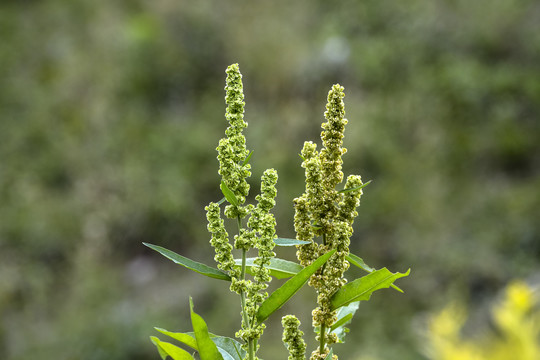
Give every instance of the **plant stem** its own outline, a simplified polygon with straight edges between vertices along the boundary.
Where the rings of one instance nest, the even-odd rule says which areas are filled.
[[[252,339],[251,338],[248,342],[248,352],[249,360],[254,360],[255,348],[254,340]]]
[[[251,327],[251,326],[248,315],[246,311],[246,295],[244,291],[242,291],[241,294],[241,300],[242,314],[244,322],[245,322],[246,326]],[[241,275],[241,279],[245,281],[246,265],[246,251],[244,248],[242,251],[242,258]]]
[[[246,268],[246,250],[244,249],[242,249],[242,255],[241,272],[241,279],[244,280],[245,280]]]
[[[319,352],[321,355],[324,354],[325,342],[325,338],[326,338],[325,334],[326,330],[326,325],[322,324],[320,330],[319,348]]]
[[[243,290],[241,293],[241,300],[242,314],[243,320],[248,329],[251,328],[251,323],[248,316],[246,309],[246,295]],[[242,249],[241,277],[242,280],[245,280],[246,276],[246,255],[247,251],[246,249]],[[248,339],[248,360],[254,360],[255,356],[255,348],[253,339]],[[240,234],[242,226],[240,217],[238,215],[237,219],[238,229],[238,233]]]
[[[325,334],[326,330],[326,326],[325,324],[321,324],[320,332],[319,347],[319,353],[322,355],[324,353],[326,338]],[[323,243],[325,246],[326,244],[326,234],[324,231],[322,235]],[[326,263],[322,266],[321,272],[323,275],[326,267]]]
[[[242,316],[246,326],[250,327],[250,324],[247,312],[246,311],[246,296],[244,291],[242,291],[241,294],[241,298]],[[241,275],[240,275],[242,280],[245,280],[246,272],[246,249],[242,249],[242,251]],[[242,226],[240,217],[238,216],[237,215],[238,233],[239,234],[240,234]]]

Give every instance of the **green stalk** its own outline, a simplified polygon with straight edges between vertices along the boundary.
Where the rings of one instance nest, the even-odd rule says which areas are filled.
[[[243,290],[241,293],[241,298],[242,316],[245,323],[251,329],[251,323],[249,319],[248,315],[246,311],[246,295]],[[242,249],[242,256],[241,275],[241,279],[245,281],[246,275],[246,253],[247,253],[246,249]],[[255,351],[254,343],[253,339],[248,339],[248,360],[254,360],[255,356]],[[238,215],[237,220],[238,228],[238,232],[240,235],[241,228],[242,226],[240,217]]]
[[[246,305],[246,297],[244,291],[242,291],[241,294],[241,298],[242,316],[245,323],[249,326],[250,326],[249,318],[245,309]],[[242,254],[241,275],[241,279],[245,281],[246,271],[246,250],[242,248]],[[242,226],[240,217],[238,216],[237,215],[238,233],[239,234],[240,234]]]
[[[242,315],[245,323],[250,327],[250,322],[245,307],[246,309],[246,296],[244,291],[242,291],[241,294],[241,299]],[[246,251],[244,248],[242,251],[242,257],[241,276],[242,280],[245,280],[246,268]]]
[[[254,360],[255,349],[254,342],[256,342],[252,339],[250,339],[248,343],[248,352],[249,360]]]
[[[321,355],[324,354],[325,342],[325,338],[326,326],[325,324],[321,324],[320,332],[319,347],[319,352]]]
[[[319,347],[319,352],[321,355],[325,352],[324,351],[326,340],[325,331],[326,333],[326,326],[325,324],[321,324],[320,332]],[[326,244],[326,234],[324,231],[322,235],[323,243],[325,246]],[[321,272],[323,275],[326,267],[326,263],[322,266]]]

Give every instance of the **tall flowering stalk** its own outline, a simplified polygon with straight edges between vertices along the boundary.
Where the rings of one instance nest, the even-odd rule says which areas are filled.
[[[335,84],[328,94],[325,116],[326,122],[322,124],[323,130],[321,134],[323,149],[318,153],[315,143],[305,142],[301,154],[303,159],[302,166],[305,170],[306,184],[306,192],[294,200],[295,210],[295,228],[298,240],[308,241],[308,244],[298,246],[297,256],[302,266],[308,266],[320,255],[336,248],[335,254],[310,278],[309,285],[316,289],[318,306],[313,312],[313,326],[321,328],[318,336],[319,348],[312,354],[311,359],[325,359],[329,351],[327,346],[337,342],[336,335],[327,331],[337,320],[336,313],[331,304],[331,297],[347,282],[343,275],[350,265],[346,258],[349,254],[350,238],[353,232],[352,224],[357,215],[356,208],[360,203],[362,181],[360,176],[352,175],[347,178],[345,189],[357,189],[345,192],[336,190],[336,186],[342,182],[344,176],[342,170],[342,155],[347,152],[343,145],[344,130],[347,123],[345,116],[343,87]]]
[[[222,189],[231,203],[225,207],[224,215],[237,221],[238,231],[234,238],[234,248],[242,251],[241,264],[239,270],[232,254],[233,249],[221,218],[218,204],[213,202],[207,206],[208,229],[212,235],[211,244],[215,249],[215,259],[218,264],[218,268],[228,273],[231,278],[230,290],[241,295],[241,310],[242,318],[241,329],[235,335],[245,341],[248,360],[256,359],[255,354],[258,348],[257,342],[264,330],[265,324],[256,321],[256,315],[260,304],[269,296],[265,290],[271,280],[267,267],[275,254],[273,253],[276,221],[271,211],[274,206],[277,193],[276,186],[278,175],[274,169],[267,169],[261,177],[261,194],[256,197],[257,205],[243,205],[249,193],[249,185],[246,180],[251,174],[248,160],[249,152],[246,147],[246,139],[241,131],[248,126],[244,119],[244,101],[242,76],[236,63],[227,68],[226,91],[226,118],[230,125],[225,131],[226,137],[220,140],[218,147],[219,173],[222,177]],[[246,252],[252,248],[258,249],[258,254],[253,271],[253,279],[246,279]],[[248,215],[247,227],[241,221]]]

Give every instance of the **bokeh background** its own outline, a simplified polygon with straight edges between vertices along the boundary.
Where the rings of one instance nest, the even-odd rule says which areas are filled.
[[[232,337],[239,322],[239,304],[225,283],[197,276],[142,246],[143,241],[165,246],[194,259],[211,264],[213,256],[206,227],[204,205],[221,198],[215,148],[226,127],[224,96],[225,68],[237,61],[244,76],[248,146],[253,152],[252,194],[258,191],[258,178],[268,166],[279,170],[277,217],[279,236],[294,237],[292,199],[303,192],[303,172],[298,154],[305,140],[318,140],[328,90],[335,82],[345,86],[347,116],[345,174],[357,174],[374,182],[365,189],[350,249],[373,267],[402,271],[412,268],[411,276],[398,282],[406,294],[384,289],[359,308],[346,343],[335,349],[345,359],[422,359],[422,318],[455,299],[466,303],[473,313],[484,313],[511,279],[535,280],[540,270],[540,6],[535,0],[285,1],[171,1],[7,0],[0,4],[0,359],[29,359],[158,359],[158,355],[148,338],[157,326],[179,331],[189,331],[189,295],[213,332]],[[274,315],[261,342],[261,358],[284,359],[287,353],[281,343],[280,315],[297,313],[310,339],[310,307],[314,304],[312,289],[303,289],[279,315]],[[294,249],[282,248],[279,256],[294,259]]]

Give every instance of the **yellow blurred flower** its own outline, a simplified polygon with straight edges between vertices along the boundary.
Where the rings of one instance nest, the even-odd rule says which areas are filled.
[[[540,310],[536,306],[539,300],[538,295],[532,288],[522,281],[515,281],[510,283],[505,291],[503,299],[493,307],[492,314],[496,328],[495,332],[487,330],[481,334],[464,339],[461,331],[467,319],[466,309],[462,306],[455,304],[451,304],[438,313],[431,317],[428,325],[427,342],[425,352],[429,359],[436,360],[540,360]]]

